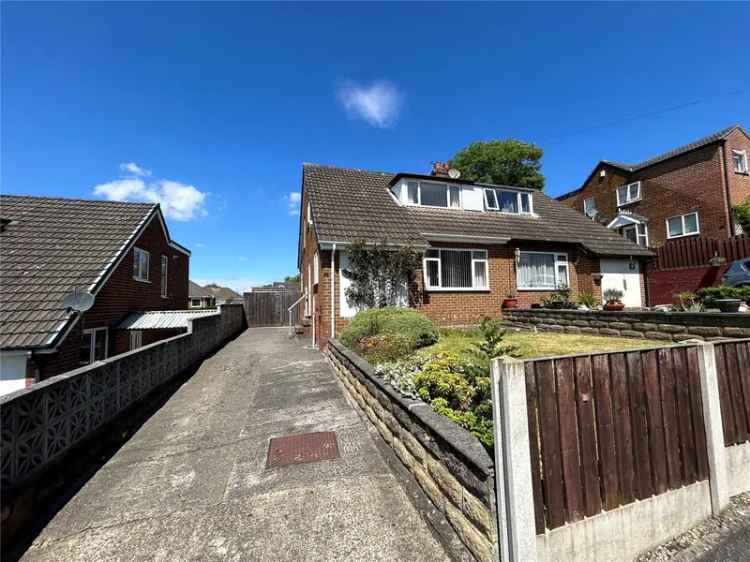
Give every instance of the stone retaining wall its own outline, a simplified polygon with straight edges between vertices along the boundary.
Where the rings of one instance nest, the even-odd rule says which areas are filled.
[[[495,507],[495,480],[492,460],[478,440],[467,431],[445,417],[434,412],[429,405],[403,396],[373,373],[372,366],[337,340],[329,340],[326,353],[348,392],[357,402],[385,441],[393,450],[437,510],[447,519],[452,537],[443,537],[445,543],[455,542],[455,534],[471,555],[481,562],[495,562],[497,558],[497,517]],[[453,552],[458,559],[465,557]],[[441,528],[435,527],[442,536]]]
[[[681,341],[689,339],[710,340],[750,337],[750,314],[698,313],[641,311],[592,311],[537,309],[508,309],[503,311],[503,319],[513,323],[534,326],[539,330],[580,334],[632,337],[668,341]]]

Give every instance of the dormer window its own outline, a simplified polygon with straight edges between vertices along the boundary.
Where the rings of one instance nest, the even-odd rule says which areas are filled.
[[[448,208],[461,208],[461,186],[442,183],[426,181],[408,181],[406,191],[406,203],[413,205],[417,205]]]
[[[533,212],[532,198],[531,193],[499,189],[484,189],[486,209],[499,212],[520,214],[529,214]]]
[[[641,181],[636,182],[624,185],[617,188],[617,200],[618,206],[623,206],[637,201],[641,199]]]

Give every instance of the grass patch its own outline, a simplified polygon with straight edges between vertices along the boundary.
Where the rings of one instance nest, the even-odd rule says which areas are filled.
[[[517,331],[510,329],[502,341],[517,347],[517,358],[524,359],[591,352],[625,350],[646,347],[659,347],[673,343],[653,340],[576,334],[565,334],[550,332],[541,332]],[[464,356],[468,356],[472,347],[480,342],[482,337],[477,329],[450,329],[441,329],[440,340],[436,343],[421,349],[416,353],[426,358],[437,353],[450,352]]]

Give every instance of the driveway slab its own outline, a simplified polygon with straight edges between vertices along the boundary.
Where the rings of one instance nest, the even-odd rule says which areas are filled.
[[[48,524],[21,559],[26,561],[89,560],[244,560],[273,561],[400,560],[438,562],[449,559],[379,453],[368,426],[345,397],[336,378],[320,354],[287,337],[285,329],[250,329],[202,364],[198,370],[85,485]],[[320,431],[335,431],[341,458],[272,468],[265,468],[270,438]]]

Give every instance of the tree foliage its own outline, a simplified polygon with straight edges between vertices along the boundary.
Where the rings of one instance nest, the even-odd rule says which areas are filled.
[[[286,276],[283,281],[285,283],[299,283],[300,279],[300,277],[299,273],[291,276]]]
[[[450,161],[451,166],[461,171],[462,177],[472,181],[539,189],[543,189],[545,180],[540,171],[543,152],[541,148],[533,144],[514,139],[501,140],[494,140],[473,142],[457,152]]]
[[[417,269],[421,266],[421,255],[410,247],[398,247],[388,246],[387,241],[373,245],[368,245],[361,241],[357,241],[348,248],[349,266],[342,274],[352,282],[346,291],[346,296],[350,304],[358,309],[380,308],[402,304],[405,299],[407,303],[413,302],[415,295],[411,289]]]
[[[740,225],[745,233],[750,233],[750,195],[741,203],[736,204],[733,208],[735,216]]]

